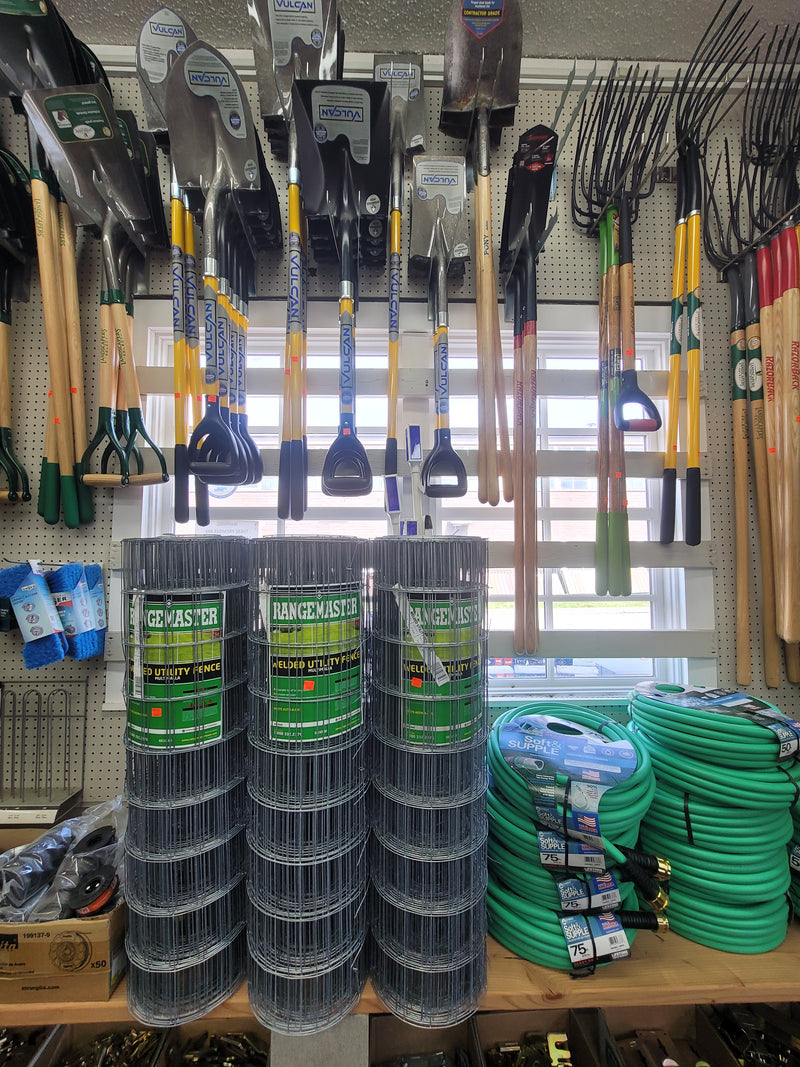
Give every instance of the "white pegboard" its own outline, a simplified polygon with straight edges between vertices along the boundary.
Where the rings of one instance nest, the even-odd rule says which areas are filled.
[[[95,522],[76,531],[46,526],[37,515],[35,501],[45,425],[45,399],[48,375],[38,287],[35,270],[30,303],[13,308],[12,402],[15,446],[33,481],[34,502],[0,509],[0,532],[5,560],[18,561],[34,556],[49,564],[77,560],[101,563],[107,577],[111,553],[112,492],[95,490]],[[705,324],[704,354],[708,449],[715,475],[710,485],[710,534],[717,564],[714,596],[717,630],[719,684],[734,685],[735,671],[733,580],[734,576],[730,394],[728,361],[727,289],[716,282],[714,271],[704,259],[702,272]],[[547,329],[548,304],[577,301],[594,304],[597,286],[597,244],[573,226],[570,215],[571,174],[578,128],[577,123],[561,156],[556,202],[559,220],[541,257],[538,273],[541,329]],[[81,664],[70,661],[35,674],[43,681],[89,679],[86,754],[86,796],[97,800],[122,787],[122,714],[101,712],[104,695],[104,664],[99,660]],[[674,186],[660,185],[643,205],[634,233],[636,300],[664,305],[664,332],[669,328]],[[500,147],[492,152],[494,252],[499,246],[508,167],[521,132],[538,122],[551,123],[561,93],[554,90],[522,91],[514,129],[504,131]],[[96,240],[80,237],[78,245],[80,290],[90,434],[96,418],[97,312],[100,284],[100,262]],[[755,522],[751,519],[753,674],[752,692],[769,698],[788,710],[796,710],[799,698],[791,687],[766,691],[760,666]],[[285,293],[286,268],[281,253],[269,253],[260,258],[257,296],[280,297]],[[428,116],[427,151],[459,152],[464,145],[437,132],[441,88],[426,89]],[[0,139],[24,158],[27,150],[22,119],[14,115],[9,102],[0,100]],[[0,677],[18,677],[21,671],[20,636],[0,634]],[[310,296],[331,299],[331,325],[335,325],[338,282],[335,270],[327,267],[311,280]],[[142,117],[139,87],[134,76],[113,79],[115,101]],[[152,256],[149,277],[150,293],[169,300],[168,255]],[[273,160],[258,119],[256,124],[278,192],[284,222],[286,217],[285,170]],[[362,300],[385,301],[385,276],[365,271],[361,282]],[[473,289],[471,266],[462,284],[451,283],[450,300],[470,302]],[[403,273],[403,300],[425,301],[424,286],[415,279],[409,283]],[[255,81],[245,82],[252,108],[258,109]],[[167,195],[167,167],[161,157],[162,188]],[[579,93],[571,92],[565,108],[563,123]],[[738,121],[734,111],[725,122],[732,132]],[[407,250],[409,222],[406,212],[403,239]]]

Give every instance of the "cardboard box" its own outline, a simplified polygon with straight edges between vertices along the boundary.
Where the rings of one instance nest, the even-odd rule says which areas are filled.
[[[121,900],[111,912],[97,917],[68,919],[45,923],[0,923],[0,1003],[24,1003],[41,998],[57,1001],[107,1000],[114,991],[127,965],[124,942],[128,908]]]

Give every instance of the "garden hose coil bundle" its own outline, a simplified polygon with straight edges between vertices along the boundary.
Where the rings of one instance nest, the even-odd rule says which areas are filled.
[[[800,797],[800,724],[766,701],[730,690],[649,682],[638,685],[630,697],[631,732],[649,752],[658,782],[653,802],[642,824],[641,847],[667,853],[672,865],[669,912],[670,925],[686,938],[714,948],[743,953],[760,953],[777,947],[785,937],[789,915],[790,864],[787,849],[793,834],[792,812]]]
[[[123,590],[127,662],[126,790],[129,814],[125,840],[126,890],[131,917],[126,943],[129,960],[128,1002],[131,1015],[150,1026],[172,1026],[201,1017],[229,996],[244,977],[246,901],[243,843],[245,815],[245,747],[247,596],[245,539],[232,537],[172,538],[123,540]]]
[[[255,1016],[268,1028],[287,1035],[312,1034],[339,1021],[358,1002],[365,979],[368,809],[365,740],[367,727],[362,688],[364,542],[353,538],[264,538],[250,543],[249,703],[249,824],[248,993]]]
[[[373,988],[387,1008],[403,1020],[422,1027],[454,1026],[477,1010],[486,984],[486,670],[487,542],[477,538],[388,538],[372,544],[371,653],[370,707],[373,732],[371,749],[372,823],[370,920]]]
[[[789,846],[789,854],[791,878],[789,894],[795,914],[800,910],[800,813],[796,806],[792,809],[793,825],[793,834]]]
[[[668,899],[659,881],[670,873],[668,862],[636,848],[640,824],[654,795],[655,779],[647,750],[624,726],[594,711],[568,704],[545,702],[526,705],[503,714],[495,723],[488,740],[489,789],[488,894],[489,932],[518,955],[545,966],[583,972],[628,955],[637,930],[667,928],[662,912]],[[639,911],[638,894],[648,902],[653,911]]]

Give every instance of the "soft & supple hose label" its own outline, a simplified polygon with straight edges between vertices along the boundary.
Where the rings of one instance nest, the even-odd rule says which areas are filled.
[[[790,844],[789,857],[790,866],[791,870],[800,873],[800,844],[796,843]]]
[[[280,741],[323,740],[359,727],[363,717],[361,698],[361,597],[359,584],[354,583],[311,591],[272,589],[262,595],[261,608],[263,621],[269,633],[270,737]]]
[[[560,920],[573,970],[579,971],[585,968],[593,968],[599,964],[627,958],[631,955],[630,946],[624,930],[615,915],[609,911],[595,916],[568,916]]]
[[[541,825],[597,847],[602,847],[599,807],[602,796],[607,790],[631,777],[636,770],[638,759],[635,748],[626,740],[610,741],[597,732],[556,716],[527,714],[501,726],[498,737],[499,748],[506,762],[525,782],[533,798],[534,817]]]
[[[781,712],[768,703],[750,695],[730,689],[705,687],[698,685],[687,686],[669,685],[652,681],[640,683],[636,686],[636,692],[651,700],[681,708],[701,710],[708,713],[743,718],[759,724],[774,733],[780,744],[779,762],[796,759],[800,753],[800,722]]]
[[[564,837],[552,831],[538,831],[537,835],[540,853],[540,861],[542,866],[548,869],[602,873],[606,871],[605,852],[578,841],[566,841]]]
[[[562,910],[566,912],[603,911],[616,909],[621,904],[621,895],[618,883],[613,873],[607,872],[601,875],[592,875],[584,880],[577,878],[557,878],[556,885]]]
[[[130,742],[155,748],[195,746],[214,742],[222,736],[224,671],[222,654],[226,595],[223,590],[202,593],[165,595],[131,594],[129,604],[128,705],[127,730]]]
[[[481,628],[483,619],[483,605],[480,597],[459,597],[449,593],[420,595],[394,586],[393,591],[409,639],[401,645],[401,685],[403,696],[403,739],[409,743],[446,744],[469,740],[483,725]]]

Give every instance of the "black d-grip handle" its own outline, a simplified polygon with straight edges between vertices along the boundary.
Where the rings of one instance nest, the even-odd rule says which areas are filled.
[[[372,490],[373,478],[368,458],[363,445],[351,431],[340,430],[339,434],[330,447],[324,461],[321,479],[321,486],[324,494],[330,496],[367,496]]]
[[[622,371],[620,390],[614,408],[614,422],[616,427],[623,432],[655,432],[662,426],[661,416],[653,401],[638,387],[637,374],[635,370]],[[626,418],[624,411],[632,406],[641,408],[642,416],[638,418]]]
[[[434,431],[434,446],[423,463],[421,471],[421,481],[424,493],[430,498],[459,497],[465,495],[467,488],[467,475],[463,462],[452,447],[450,429],[439,429]]]

